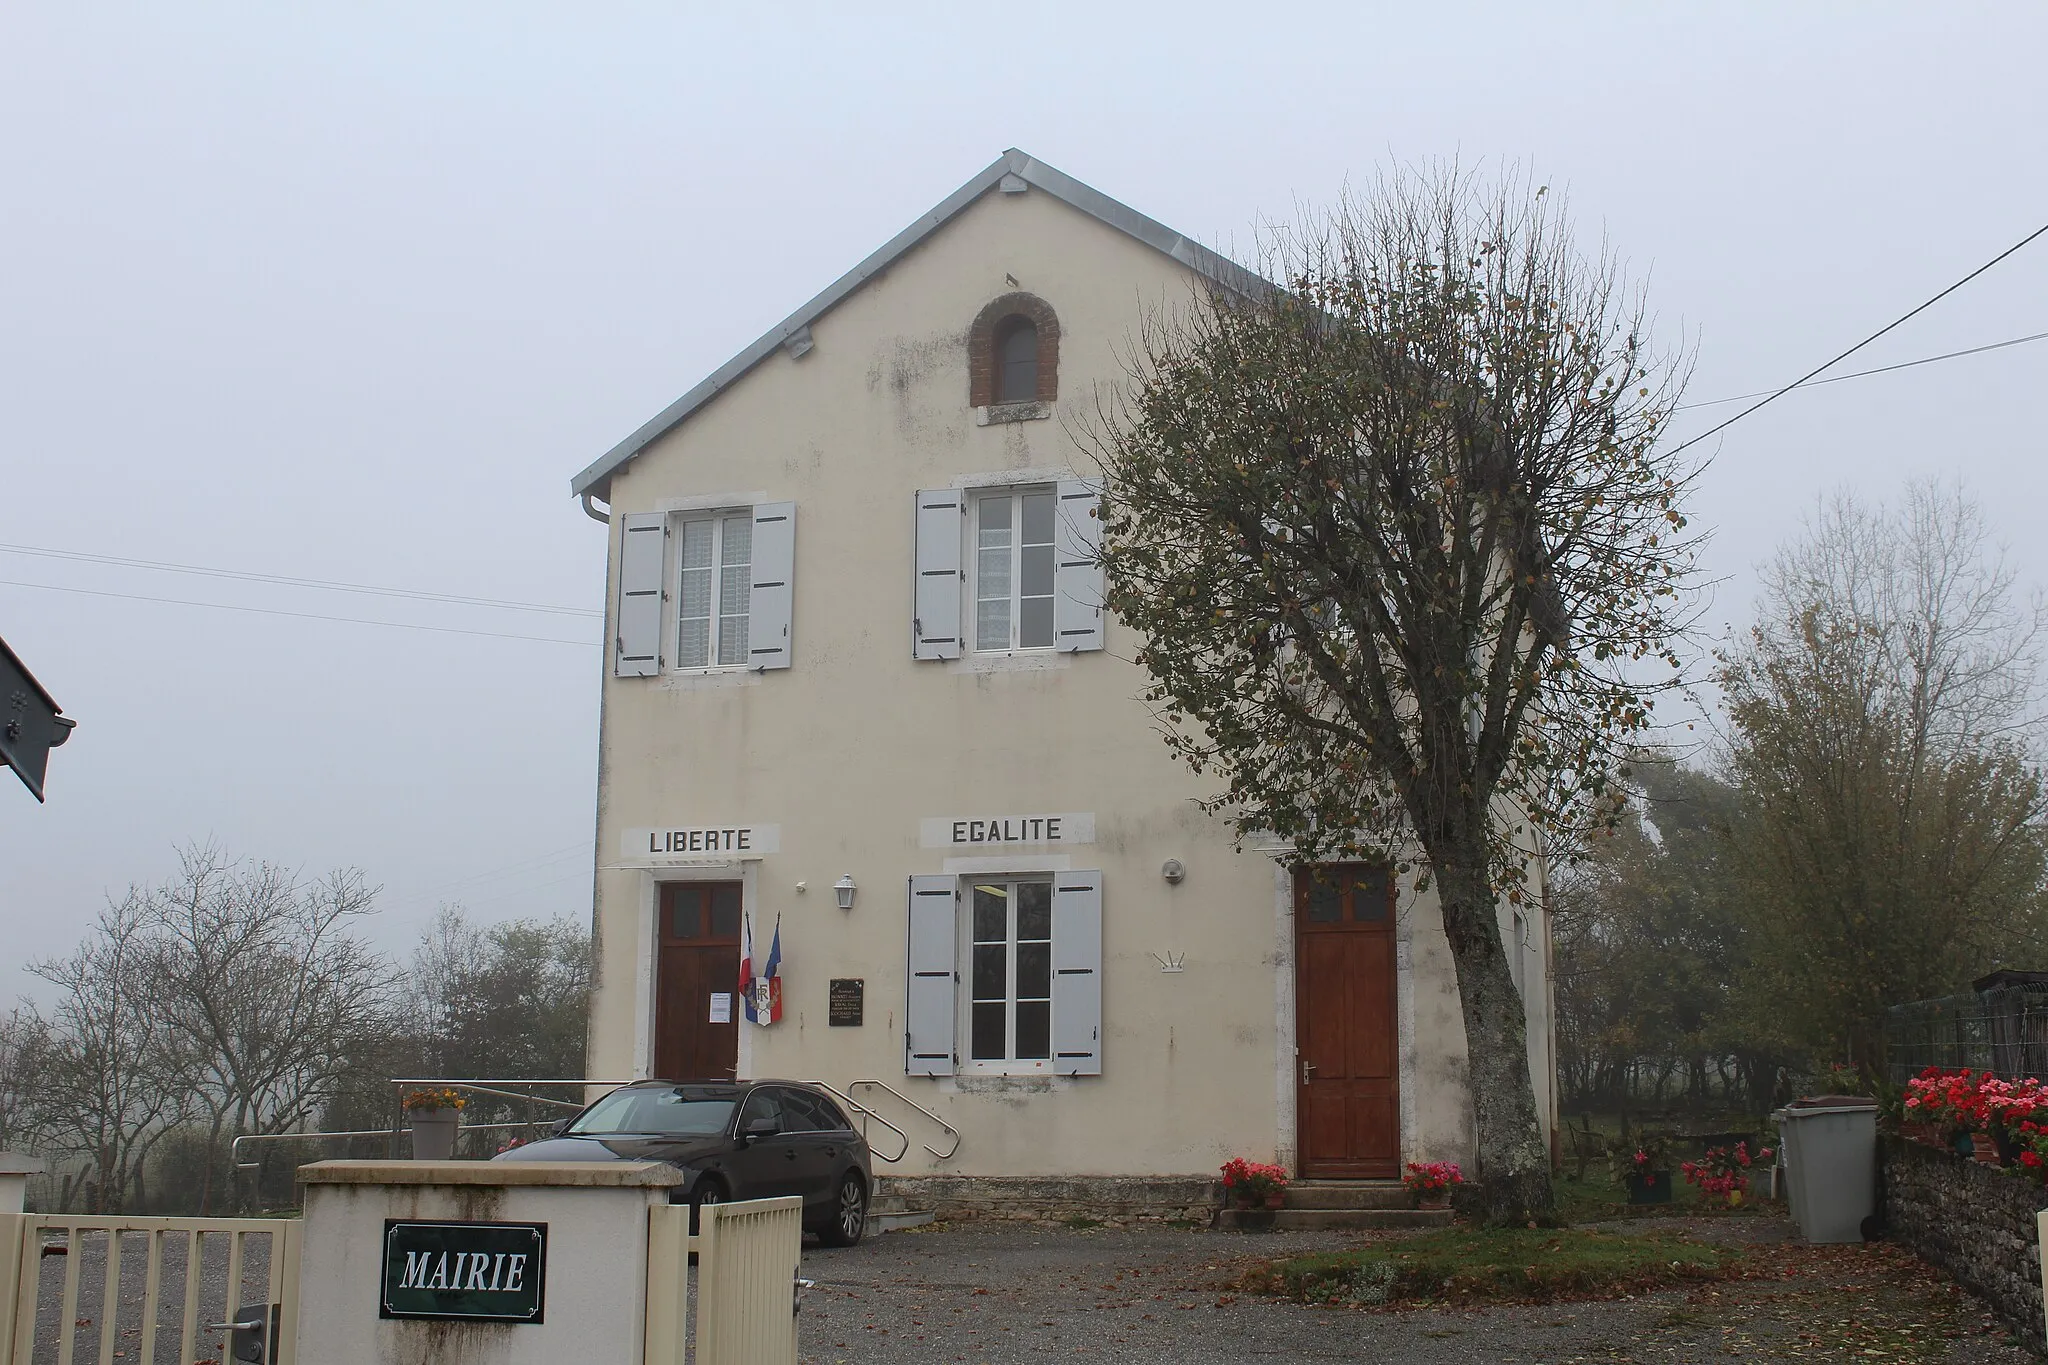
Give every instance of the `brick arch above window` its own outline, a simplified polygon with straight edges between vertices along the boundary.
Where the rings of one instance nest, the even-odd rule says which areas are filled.
[[[970,406],[983,407],[1002,402],[1050,402],[1056,399],[1060,331],[1058,320],[1050,306],[1037,296],[1022,291],[1000,296],[984,307],[974,321],[968,335]],[[1013,319],[1021,319],[1036,329],[1037,358],[1035,394],[1025,397],[1005,394],[998,398],[999,338],[1010,330],[1003,325]]]

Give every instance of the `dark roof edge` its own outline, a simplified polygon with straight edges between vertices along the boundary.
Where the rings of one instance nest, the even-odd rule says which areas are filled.
[[[1259,293],[1270,286],[1256,274],[1128,206],[1013,148],[651,419],[572,479],[571,496],[594,495],[608,500],[609,476],[808,326],[1012,174],[1090,216],[1175,259],[1192,270],[1237,293]]]
[[[54,714],[62,715],[63,708],[39,681],[2,637],[0,639],[0,655],[12,664],[19,674],[50,708]]]

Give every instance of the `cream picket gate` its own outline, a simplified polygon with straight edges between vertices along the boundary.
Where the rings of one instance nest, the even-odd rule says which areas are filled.
[[[645,1365],[683,1365],[686,1343],[694,1339],[694,1365],[795,1365],[797,1344],[796,1316],[803,1200],[792,1196],[702,1207],[696,1236],[688,1234],[689,1207],[681,1204],[650,1209]],[[698,1259],[694,1332],[688,1331],[689,1259],[693,1251]]]
[[[269,1357],[280,1365],[293,1365],[297,1309],[300,1224],[297,1220],[0,1214],[0,1365],[75,1365],[78,1354],[80,1296],[88,1238],[105,1248],[96,1315],[97,1348],[92,1357],[100,1365],[121,1361],[155,1365],[164,1324],[160,1323],[166,1244],[180,1252],[182,1291],[177,1327],[178,1365],[218,1358],[211,1341],[222,1341],[218,1356],[225,1356],[228,1321],[240,1306],[247,1238],[268,1238],[266,1311],[276,1308],[278,1340]],[[54,1340],[39,1344],[37,1336],[46,1232],[62,1232],[65,1254]],[[226,1278],[219,1322],[206,1321],[214,1307],[202,1292],[205,1247],[227,1240]],[[134,1240],[140,1238],[142,1291],[139,1315],[122,1313],[122,1290]]]

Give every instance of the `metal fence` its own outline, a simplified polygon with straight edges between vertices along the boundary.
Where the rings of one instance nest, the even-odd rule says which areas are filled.
[[[2048,983],[2003,986],[1895,1006],[1888,1011],[1886,1025],[1887,1062],[1891,1080],[1900,1085],[1929,1066],[1987,1072],[2009,1079],[2048,1078]]]

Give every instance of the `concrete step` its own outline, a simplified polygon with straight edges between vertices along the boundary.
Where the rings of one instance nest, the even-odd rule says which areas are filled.
[[[1305,1181],[1292,1184],[1286,1190],[1285,1207],[1291,1210],[1381,1209],[1407,1209],[1413,1204],[1413,1196],[1399,1181]]]
[[[1375,1230],[1422,1229],[1449,1226],[1454,1219],[1449,1209],[1375,1208],[1283,1208],[1278,1210],[1225,1208],[1217,1212],[1213,1226],[1219,1229],[1247,1231],[1285,1230]]]
[[[935,1221],[935,1214],[928,1212],[916,1212],[906,1211],[890,1213],[870,1213],[867,1226],[869,1232],[879,1235],[887,1232],[926,1225]]]
[[[912,1208],[903,1195],[880,1193],[871,1196],[868,1211],[868,1228],[870,1232],[878,1234],[910,1227],[922,1226],[935,1221],[935,1213]]]

